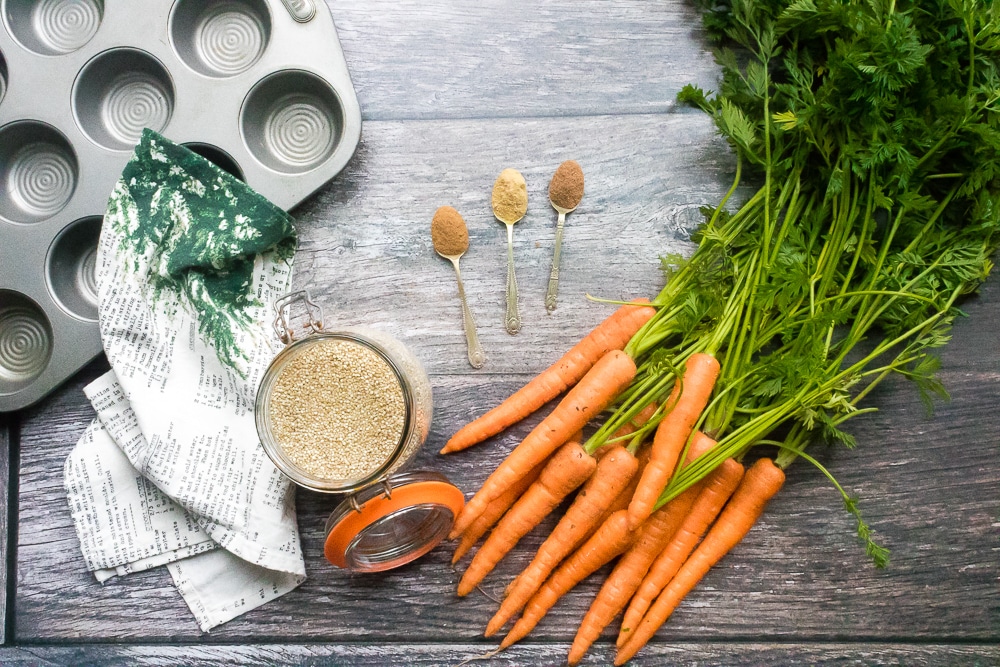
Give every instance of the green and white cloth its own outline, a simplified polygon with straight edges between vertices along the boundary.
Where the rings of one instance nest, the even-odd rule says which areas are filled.
[[[253,411],[256,387],[279,345],[272,330],[269,304],[287,291],[296,241],[291,217],[233,177],[192,152],[147,129],[110,197],[97,253],[96,277],[102,342],[112,370],[84,388],[98,415],[65,462],[65,487],[87,567],[100,581],[166,564],[176,585],[204,631],[292,590],[306,578],[291,487],[259,445]]]

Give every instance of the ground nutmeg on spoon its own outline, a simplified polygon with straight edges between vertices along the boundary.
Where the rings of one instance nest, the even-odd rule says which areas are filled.
[[[576,161],[568,160],[560,164],[550,182],[549,191],[550,203],[558,214],[556,234],[554,244],[553,260],[545,300],[546,310],[550,313],[555,310],[558,290],[562,238],[566,215],[576,209],[582,199],[584,192],[584,178],[582,169]]]

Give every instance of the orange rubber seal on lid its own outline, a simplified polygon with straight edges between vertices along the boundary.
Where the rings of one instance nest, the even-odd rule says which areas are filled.
[[[331,528],[326,540],[324,552],[327,559],[337,567],[348,568],[346,553],[348,548],[361,531],[377,521],[401,509],[422,504],[433,504],[446,507],[451,510],[453,517],[457,517],[465,502],[463,493],[456,487],[448,483],[439,481],[424,481],[407,484],[392,489],[390,498],[380,495],[364,503],[360,512],[352,512]]]

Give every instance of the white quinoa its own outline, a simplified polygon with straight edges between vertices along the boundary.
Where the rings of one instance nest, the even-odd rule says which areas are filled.
[[[278,444],[293,463],[310,476],[325,480],[357,480],[373,472],[389,458],[401,440],[406,412],[402,388],[396,375],[385,359],[371,349],[352,341],[326,339],[310,345],[283,367],[273,387],[269,405],[272,430]]]

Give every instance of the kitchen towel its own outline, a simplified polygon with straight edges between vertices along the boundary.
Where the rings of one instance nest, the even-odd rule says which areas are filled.
[[[204,632],[297,587],[306,577],[294,510],[294,490],[262,450],[255,427],[254,402],[257,385],[279,345],[270,325],[269,304],[287,291],[296,242],[292,218],[237,179],[190,151],[147,129],[110,197],[97,252],[95,272],[101,337],[111,370],[84,389],[97,415],[67,459],[64,472],[68,500],[86,564],[99,581],[164,565]]]

